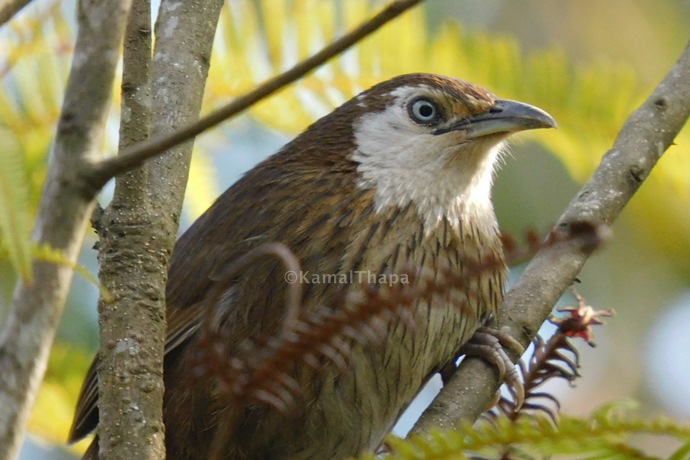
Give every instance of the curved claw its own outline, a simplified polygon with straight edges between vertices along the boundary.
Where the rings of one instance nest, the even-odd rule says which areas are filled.
[[[522,355],[525,351],[524,347],[514,338],[506,328],[498,329],[494,329],[487,327],[479,327],[475,333],[482,333],[487,334],[496,338],[499,342],[503,348],[511,349],[520,355]]]
[[[468,356],[479,357],[483,359],[496,367],[499,374],[499,378],[507,385],[515,400],[515,410],[517,410],[523,405],[525,398],[525,392],[523,383],[517,368],[506,352],[506,348],[513,349],[521,354],[525,351],[521,344],[514,339],[509,333],[504,330],[498,330],[485,327],[480,327],[475,332],[469,341],[460,350],[461,354]]]

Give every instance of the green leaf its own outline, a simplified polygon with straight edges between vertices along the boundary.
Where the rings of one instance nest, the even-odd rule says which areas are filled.
[[[93,358],[91,352],[58,340],[51,349],[46,375],[37,396],[28,425],[29,431],[45,440],[55,444],[64,446],[74,412],[77,396],[85,374]],[[75,445],[70,446],[68,450],[81,455],[90,442],[88,437],[86,442],[82,441]]]
[[[436,430],[404,440],[390,436],[387,442],[394,450],[387,458],[404,460],[482,458],[501,458],[505,454],[509,454],[509,458],[544,458],[565,456],[572,459],[656,459],[627,441],[633,435],[643,434],[655,437],[674,438],[686,443],[690,438],[690,427],[665,417],[643,419],[632,415],[629,402],[607,404],[585,418],[563,416],[557,428],[545,416],[523,416],[514,421],[502,416],[492,421],[482,419],[474,425],[465,423],[456,430]],[[690,458],[690,444],[686,444],[674,454],[673,460]]]
[[[23,160],[19,147],[13,135],[8,130],[0,128],[0,181],[0,235],[14,270],[27,282],[31,282],[32,277],[30,232],[28,218],[28,198],[29,194]]]
[[[683,445],[670,456],[668,460],[689,460],[690,458],[690,441],[687,442],[687,443]]]

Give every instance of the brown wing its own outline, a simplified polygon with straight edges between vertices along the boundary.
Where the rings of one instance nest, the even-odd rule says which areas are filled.
[[[325,251],[314,250],[314,240],[324,239],[325,235],[315,235],[315,230],[308,223],[322,223],[335,213],[338,208],[353,206],[353,201],[363,201],[356,209],[369,209],[374,198],[370,192],[353,193],[354,183],[352,179],[357,165],[340,153],[334,156],[323,156],[323,147],[350,135],[355,105],[347,104],[338,109],[337,123],[327,123],[322,119],[278,153],[252,170],[224,193],[204,215],[178,240],[172,258],[166,295],[169,306],[167,310],[168,332],[165,349],[166,356],[191,338],[199,325],[203,310],[204,297],[214,285],[214,275],[240,256],[263,242],[278,241],[285,243],[308,266],[316,262],[305,259],[316,257],[323,263]],[[77,441],[95,429],[98,421],[98,386],[96,374],[98,359],[96,358],[87,373],[79,398],[69,437],[70,442]],[[331,234],[339,229],[322,225],[317,229]],[[360,213],[348,211],[340,220],[350,217],[356,219]],[[262,285],[250,285],[246,288],[263,289]],[[244,309],[251,310],[255,305],[242,305]],[[302,251],[309,244],[312,251]]]

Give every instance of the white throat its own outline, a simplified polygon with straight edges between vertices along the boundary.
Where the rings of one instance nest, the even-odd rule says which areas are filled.
[[[426,235],[433,232],[442,222],[445,217],[453,227],[467,227],[471,222],[481,232],[495,234],[498,230],[491,200],[491,191],[494,167],[505,143],[488,140],[462,144],[452,133],[436,136],[421,129],[414,134],[408,129],[389,129],[394,122],[397,114],[384,111],[364,115],[355,130],[356,150],[352,158],[359,163],[360,187],[374,189],[376,211],[381,212],[390,207],[405,207],[410,204],[414,205],[423,221]]]

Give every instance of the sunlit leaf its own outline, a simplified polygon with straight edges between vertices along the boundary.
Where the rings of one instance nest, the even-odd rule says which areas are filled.
[[[466,31],[454,21],[428,31],[423,7],[412,10],[298,83],[250,109],[251,115],[268,126],[289,133],[298,133],[316,119],[359,92],[382,80],[407,72],[432,72],[456,76],[485,86],[504,98],[522,100],[546,109],[559,121],[559,130],[523,133],[521,137],[540,143],[561,160],[573,177],[581,182],[588,178],[611,145],[627,116],[640,104],[653,88],[639,80],[635,71],[622,61],[574,66],[558,48],[525,54],[514,38]],[[323,46],[334,31],[341,35],[370,17],[379,5],[363,0],[349,0],[346,8],[313,7],[314,2],[307,0],[251,2],[247,0],[232,1],[220,21],[226,46],[215,49],[207,91],[207,108],[246,92],[279,70],[292,66],[308,51]],[[636,221],[635,226],[650,237],[671,257],[686,265],[690,257],[690,247],[685,242],[690,230],[690,166],[690,156],[682,153],[690,143],[689,129],[685,129],[653,172],[651,178],[631,204],[627,213]],[[285,17],[264,19],[276,10],[288,11]],[[309,10],[309,21],[289,12]],[[330,0],[314,3],[331,5]]]
[[[91,353],[58,340],[52,348],[45,377],[36,399],[28,427],[30,431],[57,445],[65,445],[69,428],[76,405],[76,398],[82,383],[83,377],[90,364],[92,357]],[[83,441],[71,447],[74,452],[82,452],[89,443]]]
[[[690,436],[690,426],[667,418],[660,418],[647,420],[638,418],[623,404],[610,404],[583,418],[562,416],[557,427],[545,416],[525,416],[512,421],[503,415],[492,421],[480,419],[476,424],[464,423],[456,430],[438,429],[404,440],[390,436],[387,443],[393,448],[393,453],[386,457],[392,460],[414,459],[418,460],[431,459],[496,458],[538,458],[605,459],[652,458],[629,441],[632,436],[642,434],[661,440],[687,441]],[[366,455],[360,458],[370,460],[372,456]],[[678,455],[684,455],[681,448]]]
[[[217,170],[211,158],[208,153],[197,149],[192,159],[187,187],[189,191],[186,198],[186,204],[191,218],[195,219],[199,216],[213,203],[220,193],[216,172]]]
[[[30,245],[30,231],[28,219],[28,197],[27,182],[24,172],[23,158],[14,137],[8,130],[0,128],[0,181],[0,238],[14,268],[26,282],[31,282],[32,276]]]

